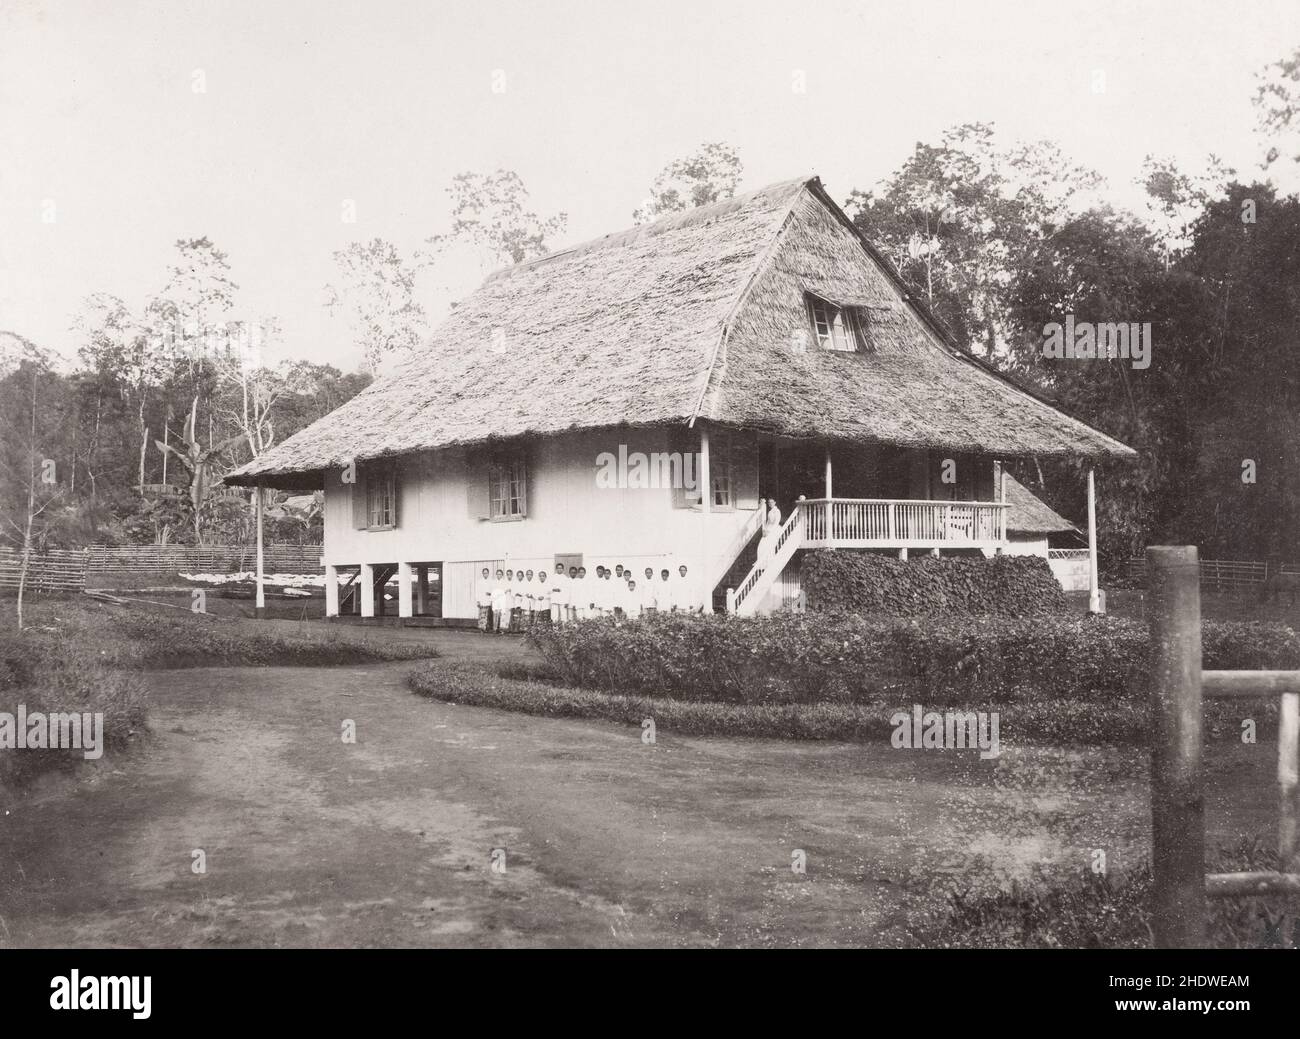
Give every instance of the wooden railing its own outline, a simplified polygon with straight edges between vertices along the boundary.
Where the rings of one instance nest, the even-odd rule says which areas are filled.
[[[1300,891],[1300,671],[1202,671],[1201,618],[1197,549],[1189,546],[1148,547],[1150,652],[1152,876],[1151,926],[1155,948],[1198,948],[1206,946],[1206,898],[1251,895],[1293,895]],[[1279,696],[1278,753],[1278,871],[1205,874],[1205,788],[1202,761],[1202,697],[1238,697],[1256,700]]]
[[[1005,541],[1007,504],[992,502],[937,501],[837,498],[804,500],[799,503],[805,547],[884,547],[937,546],[946,544],[975,545]]]
[[[765,559],[761,554],[747,576],[734,591],[728,589],[727,600],[727,613],[753,614],[760,597],[769,591],[795,552],[802,544],[804,523],[800,513],[796,511],[787,520],[776,537],[770,553]]]

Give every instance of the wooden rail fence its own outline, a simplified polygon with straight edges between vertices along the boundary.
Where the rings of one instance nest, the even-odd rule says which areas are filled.
[[[1274,564],[1258,561],[1200,560],[1198,564],[1200,584],[1220,590],[1263,584],[1278,573],[1287,574],[1300,574],[1300,563],[1290,563]],[[1149,571],[1147,558],[1135,557],[1127,561],[1126,570],[1129,577],[1135,581],[1146,581]]]
[[[1154,890],[1152,917],[1154,944],[1160,948],[1194,948],[1206,945],[1205,898],[1300,892],[1300,671],[1202,671],[1199,567],[1196,547],[1160,546],[1147,549],[1150,603],[1152,735],[1151,769],[1152,863]],[[1281,699],[1278,739],[1279,823],[1278,835],[1279,871],[1206,875],[1202,760],[1202,696],[1258,698],[1277,694]]]
[[[201,572],[230,573],[254,570],[256,563],[256,546],[218,545],[195,548],[187,546],[97,546],[76,550],[53,549],[31,554],[24,590],[34,593],[84,590],[88,574],[158,573]],[[264,568],[267,573],[320,573],[320,545],[291,546],[277,545],[264,547]],[[0,589],[18,589],[22,568],[22,552],[0,547]]]
[[[36,593],[64,591],[81,591],[85,585],[87,553],[83,550],[52,550],[39,554],[33,553],[29,560],[24,590]],[[22,553],[14,549],[0,549],[0,588],[17,589],[20,585],[22,566]]]

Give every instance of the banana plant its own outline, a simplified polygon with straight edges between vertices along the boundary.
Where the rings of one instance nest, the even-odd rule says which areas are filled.
[[[173,454],[185,467],[190,476],[189,494],[193,510],[194,531],[196,544],[201,544],[200,525],[201,508],[207,497],[212,484],[216,457],[222,452],[244,441],[243,434],[236,435],[206,450],[198,440],[196,424],[198,397],[195,396],[182,438],[185,448],[183,452],[175,447],[162,441],[154,441],[160,452]]]

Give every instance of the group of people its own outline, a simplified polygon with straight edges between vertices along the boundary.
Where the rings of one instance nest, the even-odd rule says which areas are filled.
[[[479,630],[500,633],[519,632],[539,624],[562,624],[597,617],[635,618],[656,613],[703,613],[703,596],[697,592],[686,565],[679,565],[676,576],[666,567],[657,573],[653,567],[645,567],[641,578],[630,568],[618,563],[613,569],[599,564],[591,578],[585,567],[556,564],[553,574],[541,569],[497,569],[493,581],[491,569],[483,568],[477,602]]]

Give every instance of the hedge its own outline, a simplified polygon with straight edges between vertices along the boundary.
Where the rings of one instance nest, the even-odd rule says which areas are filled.
[[[532,640],[569,685],[676,699],[748,704],[870,702],[900,698],[942,706],[1064,698],[1105,703],[1145,702],[1148,642],[1146,624],[1126,619],[1085,617],[898,619],[806,614],[775,614],[764,618],[667,616],[634,622],[594,620],[536,632]],[[1300,637],[1290,628],[1272,623],[1203,623],[1203,667],[1227,669],[1300,669]]]
[[[1068,601],[1045,559],[1035,556],[1013,556],[941,558],[928,557],[905,561],[876,554],[819,550],[808,554],[803,563],[801,582],[809,611],[864,614],[884,613],[894,616],[985,615],[1020,617],[1067,613]]]

